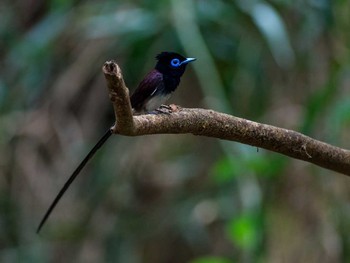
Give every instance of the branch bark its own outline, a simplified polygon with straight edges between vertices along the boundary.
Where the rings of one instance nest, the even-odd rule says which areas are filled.
[[[315,164],[324,168],[338,172],[346,175],[350,175],[350,151],[319,141],[295,131],[255,122],[211,110],[201,109],[193,109],[174,107],[172,114],[149,114],[136,116],[132,116],[132,110],[130,104],[128,88],[125,85],[119,66],[113,60],[105,63],[103,70],[105,75],[116,117],[116,123],[113,128],[114,133],[129,136],[135,136],[155,134],[177,134],[190,133],[190,134],[210,137],[238,142],[269,150],[283,154],[287,156]]]
[[[116,124],[119,128],[118,130],[120,134],[127,135],[132,134],[135,128],[134,127],[133,117],[131,105],[129,98],[129,91],[125,84],[120,67],[113,61],[106,61],[102,69],[106,79],[109,92],[109,96],[111,101],[112,101],[116,118]]]

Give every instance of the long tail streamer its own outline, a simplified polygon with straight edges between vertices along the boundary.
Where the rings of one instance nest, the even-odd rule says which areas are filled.
[[[62,188],[52,203],[42,219],[38,227],[36,232],[39,233],[41,229],[49,217],[51,213],[63,195],[87,163],[94,155],[97,151],[108,139],[112,134],[113,133],[112,129],[109,129],[103,136],[90,151],[71,175]]]

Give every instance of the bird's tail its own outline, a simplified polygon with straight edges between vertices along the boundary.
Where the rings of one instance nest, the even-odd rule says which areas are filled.
[[[41,229],[47,220],[53,210],[63,195],[75,179],[77,176],[87,163],[94,155],[97,151],[108,139],[113,133],[113,131],[111,127],[96,144],[90,151],[71,175],[62,188],[52,203],[42,219],[38,227],[36,232],[39,233]]]

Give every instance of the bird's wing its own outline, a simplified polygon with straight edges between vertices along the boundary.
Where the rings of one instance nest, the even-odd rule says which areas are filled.
[[[130,98],[132,108],[133,108],[137,111],[143,110],[142,109],[142,108],[145,102],[151,97],[152,97],[160,86],[163,85],[163,76],[160,72],[156,70],[152,70],[152,71],[148,73],[145,77],[140,83]]]

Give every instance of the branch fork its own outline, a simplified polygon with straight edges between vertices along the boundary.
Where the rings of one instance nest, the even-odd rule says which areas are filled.
[[[173,110],[171,114],[149,114],[133,116],[133,112],[131,106],[129,96],[129,91],[125,84],[120,67],[113,61],[108,61],[103,65],[103,70],[107,83],[110,99],[113,105],[116,118],[116,122],[112,129],[114,133],[129,136],[135,136],[155,134],[179,134],[190,133],[190,134],[210,137],[238,142],[280,153],[290,157],[309,162],[327,169],[335,171],[350,176],[350,151],[314,139],[295,131],[255,122],[211,110],[190,108],[181,108],[175,105],[171,105]]]

